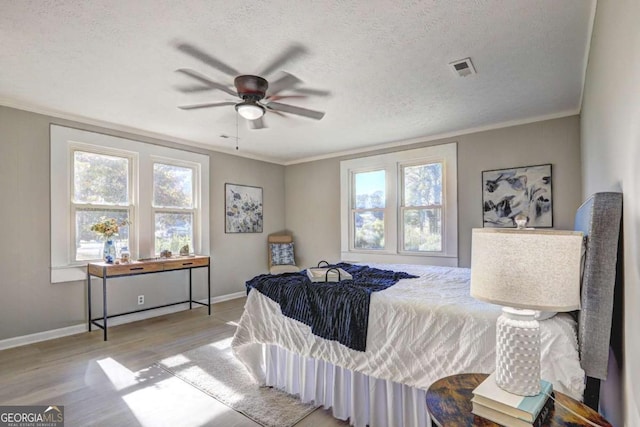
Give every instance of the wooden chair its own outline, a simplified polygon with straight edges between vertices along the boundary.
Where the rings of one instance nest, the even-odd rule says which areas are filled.
[[[297,272],[301,269],[295,264],[295,260],[293,248],[293,238],[291,235],[283,234],[273,234],[268,237],[268,265],[270,274],[279,274],[289,272]],[[279,249],[286,250],[284,251],[289,252],[290,260],[286,260],[283,264],[283,260],[274,259],[273,257],[274,253],[278,253],[278,248],[275,247],[277,246],[281,247]]]

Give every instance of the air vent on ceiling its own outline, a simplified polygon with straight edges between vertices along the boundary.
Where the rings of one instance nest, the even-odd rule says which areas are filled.
[[[455,73],[461,77],[465,77],[472,74],[476,74],[476,71],[472,63],[470,58],[466,58],[452,62],[449,64],[452,69]]]

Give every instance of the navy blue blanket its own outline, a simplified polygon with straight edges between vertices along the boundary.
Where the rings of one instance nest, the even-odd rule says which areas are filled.
[[[311,282],[307,276],[306,270],[298,273],[286,273],[278,275],[260,275],[246,282],[247,293],[253,288],[279,304],[284,315],[310,326],[314,334],[323,338],[337,341],[357,351],[365,351],[370,299],[371,293],[385,289],[395,284],[401,279],[418,277],[407,273],[382,270],[364,266],[341,263],[329,266],[341,268],[353,275],[353,280],[344,280],[340,282]]]

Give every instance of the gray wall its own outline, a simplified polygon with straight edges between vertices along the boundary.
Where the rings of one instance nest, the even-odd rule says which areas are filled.
[[[482,198],[481,171],[486,170],[549,163],[553,164],[553,189],[554,229],[573,229],[573,216],[581,201],[579,126],[578,115],[564,118],[476,133],[426,143],[407,145],[404,149],[458,141],[458,182],[459,266],[470,266],[471,228],[482,227]],[[329,159],[287,166],[285,173],[286,203],[286,225],[296,238],[296,253],[301,266],[313,266],[320,260],[336,261],[340,259],[340,160],[399,150],[395,148],[346,157]]]
[[[623,332],[618,329],[612,333],[622,336],[623,356],[616,359],[610,358],[609,376],[601,391],[602,410],[610,422],[617,426],[640,426],[640,341],[638,331],[640,320],[640,215],[640,84],[640,31],[637,23],[640,12],[640,1],[598,1],[586,78],[581,118],[583,189],[584,196],[599,191],[622,191],[624,208],[623,230],[624,280],[622,308]]]
[[[57,197],[50,193],[50,152],[49,129],[50,123],[95,131],[170,147],[181,147],[172,143],[0,106],[0,200],[5,206],[0,211],[0,292],[0,340],[81,324],[86,321],[86,290],[83,282],[50,283],[50,197]],[[284,229],[284,167],[225,154],[186,147],[186,149],[210,155],[210,180],[204,191],[210,191],[210,250],[213,266],[211,273],[212,297],[243,291],[246,278],[266,271],[266,235]],[[138,308],[135,301],[135,295],[144,294],[147,306],[186,299],[186,286],[175,283],[186,283],[186,272],[177,272],[164,275],[150,275],[130,280],[114,281],[110,289],[110,311],[121,312]],[[264,187],[265,224],[263,233],[249,234],[224,234],[224,186],[226,182]],[[196,299],[206,298],[205,278],[207,270],[194,270]]]

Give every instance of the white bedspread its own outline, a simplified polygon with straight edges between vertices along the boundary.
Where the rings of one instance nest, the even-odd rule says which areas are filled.
[[[370,307],[366,352],[358,352],[338,343],[314,336],[307,325],[283,316],[278,304],[254,289],[249,293],[244,312],[231,345],[236,357],[241,360],[258,383],[264,384],[265,373],[262,344],[273,344],[301,355],[318,359],[377,378],[388,380],[426,390],[433,382],[444,376],[467,372],[491,373],[495,368],[495,324],[502,307],[474,300],[469,294],[470,269],[410,265],[368,264],[373,267],[403,271],[420,277],[416,279],[406,279],[383,291],[372,293]],[[554,384],[555,389],[581,400],[584,387],[584,373],[580,366],[577,345],[575,321],[568,314],[561,314],[540,322],[542,343],[542,377]]]

